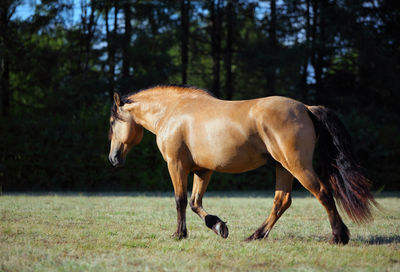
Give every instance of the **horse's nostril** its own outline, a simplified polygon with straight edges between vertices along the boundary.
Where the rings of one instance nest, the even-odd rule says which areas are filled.
[[[124,160],[117,155],[115,156],[109,156],[109,160],[111,164],[115,167],[120,167],[124,165]]]
[[[114,166],[118,165],[118,159],[116,157],[110,156],[109,159],[110,163]]]

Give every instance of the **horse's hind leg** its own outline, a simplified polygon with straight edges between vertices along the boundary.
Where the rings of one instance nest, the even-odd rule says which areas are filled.
[[[205,170],[202,171],[197,171],[194,173],[193,186],[192,194],[190,202],[191,209],[201,218],[205,221],[206,226],[213,230],[216,234],[220,235],[224,238],[228,237],[229,232],[225,222],[223,222],[218,216],[208,214],[202,207],[202,199],[205,192],[209,183],[213,171]]]
[[[279,164],[277,164],[276,169],[276,184],[274,201],[272,209],[268,218],[264,222],[251,236],[247,238],[248,241],[253,240],[259,239],[266,238],[276,222],[284,212],[291,204],[291,193],[292,189],[293,177],[288,171]]]
[[[318,177],[315,173],[310,166],[306,168],[298,168],[298,170],[293,171],[294,176],[298,179],[303,186],[308,190],[317,198],[327,211],[330,223],[332,230],[333,238],[331,239],[331,243],[340,244],[347,244],[349,240],[349,230],[343,222],[337,210],[333,197],[332,192],[321,183]]]

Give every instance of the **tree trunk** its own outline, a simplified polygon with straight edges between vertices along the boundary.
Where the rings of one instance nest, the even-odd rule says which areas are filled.
[[[96,5],[96,1],[90,0],[90,15],[87,14],[88,9],[88,5],[85,0],[81,2],[81,9],[82,13],[81,17],[82,29],[82,33],[81,33],[83,44],[80,51],[81,56],[83,55],[84,60],[83,61],[83,66],[82,68],[83,74],[86,78],[89,68],[89,63],[91,48],[97,22],[97,18],[95,14],[97,8]]]
[[[233,43],[234,45],[234,28],[235,14],[236,0],[230,0],[227,5],[226,22],[227,29],[226,46],[226,58],[225,63],[226,81],[225,85],[226,91],[225,90],[226,95],[226,99],[231,100],[233,96],[234,90],[232,67]]]
[[[122,52],[123,56],[122,71],[122,76],[125,80],[126,81],[130,76],[130,50],[131,34],[132,36],[131,29],[131,6],[129,2],[130,1],[126,1],[123,6],[124,13],[125,29],[123,45]],[[125,82],[124,86],[122,91],[126,92],[129,88]]]
[[[11,1],[1,1],[0,22],[0,28],[1,42],[0,46],[1,50],[1,60],[0,64],[1,78],[0,90],[1,108],[1,116],[5,117],[9,115],[10,111],[10,103],[11,96],[10,83],[9,85],[10,79],[10,38],[9,23],[12,16],[15,11],[16,6],[12,8]]]
[[[109,26],[108,20],[109,20],[108,14],[111,8],[107,5],[106,7],[105,14],[106,33],[107,45],[108,57],[109,73],[108,77],[109,89],[109,93],[110,99],[113,99],[113,94],[115,90],[115,79],[114,81],[115,73],[115,63],[116,45],[116,41],[117,21],[118,7],[118,3],[116,0],[114,3],[114,27],[112,32],[110,31]]]
[[[271,58],[270,67],[267,77],[267,95],[271,95],[275,94],[276,82],[276,68],[277,64],[276,60],[278,51],[278,43],[276,33],[277,24],[276,9],[276,0],[270,0],[270,6],[271,14],[269,31],[270,39],[270,46],[271,50],[270,54]]]
[[[4,52],[2,63],[1,88],[1,94],[2,108],[1,112],[3,117],[5,117],[9,115],[10,107],[10,97],[11,95],[9,85],[9,66],[10,62],[9,60],[8,53]]]
[[[303,102],[307,102],[308,99],[307,94],[307,81],[308,73],[307,69],[308,69],[309,56],[310,52],[309,53],[310,31],[310,0],[306,0],[306,7],[305,16],[306,22],[305,31],[306,35],[304,55],[304,60],[302,68],[300,82],[299,87],[300,85],[300,90],[303,101]]]
[[[189,32],[189,16],[190,4],[190,0],[181,0],[181,28],[182,32],[181,43],[181,56],[182,68],[181,72],[182,80],[182,84],[187,84],[187,80],[188,60],[188,54]]]
[[[315,87],[315,103],[321,103],[320,99],[322,92],[322,74],[323,64],[322,39],[321,25],[320,2],[317,0],[312,0],[313,20],[313,24],[311,29],[312,43],[312,56],[311,60],[314,71]]]
[[[327,4],[328,4],[326,0],[319,1],[320,6],[318,15],[319,17],[319,39],[318,46],[317,71],[316,75],[318,80],[316,87],[316,102],[319,104],[325,104],[324,95],[323,69],[327,66],[327,62],[326,58],[328,55],[326,41],[326,36],[325,32],[326,26],[326,16]]]
[[[220,97],[220,71],[221,49],[221,26],[222,14],[220,4],[221,6],[221,0],[217,0],[216,6],[214,0],[211,1],[210,11],[212,28],[211,29],[211,51],[213,63],[213,76],[212,91],[216,97]]]

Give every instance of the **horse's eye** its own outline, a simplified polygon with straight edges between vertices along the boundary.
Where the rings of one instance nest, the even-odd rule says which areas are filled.
[[[115,122],[115,120],[114,120],[110,122],[111,126],[113,126]]]

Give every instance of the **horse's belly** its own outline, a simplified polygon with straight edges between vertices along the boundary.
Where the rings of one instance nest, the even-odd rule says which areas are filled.
[[[195,166],[199,168],[204,168],[221,172],[237,173],[252,170],[266,163],[268,157],[268,153],[265,145],[257,133],[253,128],[255,126],[251,119],[248,118],[248,113],[244,112],[243,117],[233,116],[223,118],[219,117],[196,123],[189,131],[187,141]]]
[[[267,154],[265,154],[265,158],[261,158],[261,157],[257,159],[254,158],[250,159],[242,158],[238,158],[232,161],[220,161],[216,166],[214,170],[219,172],[232,173],[240,173],[248,171],[253,170],[267,163]]]
[[[263,144],[248,142],[241,145],[230,145],[225,142],[220,144],[219,146],[214,146],[210,149],[195,156],[195,162],[198,167],[212,170],[220,172],[233,173],[239,173],[249,171],[257,168],[265,164],[269,156]]]

